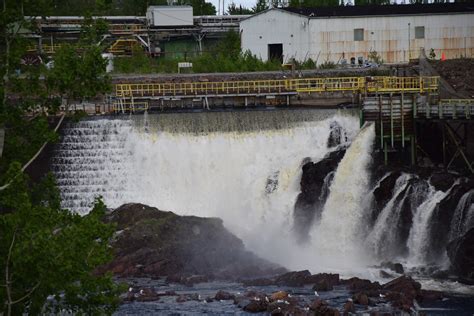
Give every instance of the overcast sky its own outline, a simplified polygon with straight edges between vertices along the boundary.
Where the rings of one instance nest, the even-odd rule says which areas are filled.
[[[229,3],[234,2],[237,6],[240,5],[249,8],[253,7],[256,3],[257,0],[224,0],[225,9],[226,11]],[[217,9],[218,8],[219,0],[206,0],[206,2],[211,2],[216,8]],[[222,1],[221,3],[221,8],[222,6]]]

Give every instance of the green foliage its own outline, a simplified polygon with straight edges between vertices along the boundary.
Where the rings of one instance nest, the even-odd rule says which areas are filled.
[[[334,69],[336,68],[336,64],[334,62],[330,61],[326,61],[322,63],[319,66],[320,69]]]
[[[230,15],[246,15],[254,13],[253,10],[242,6],[242,5],[237,6],[236,4],[232,2],[228,7],[227,9],[227,13]]]
[[[258,13],[265,10],[269,9],[269,7],[266,0],[257,0],[257,1],[256,5],[252,8],[252,10],[254,13]]]
[[[431,48],[430,51],[429,55],[429,59],[435,60],[434,59],[436,58],[436,54],[433,48]]]
[[[214,15],[216,14],[216,10],[215,6],[211,3],[204,0],[178,0],[178,4],[183,5],[189,5],[193,7],[193,15]]]
[[[72,100],[78,100],[89,99],[99,94],[111,90],[110,79],[106,72],[107,60],[101,57],[101,49],[96,46],[85,47],[82,52],[77,52],[76,48],[70,45],[64,45],[59,48],[54,56],[54,66],[47,74],[47,84],[50,89],[58,92],[68,103]]]
[[[92,15],[86,15],[83,22],[81,27],[80,44],[81,46],[94,45],[98,43],[101,40],[102,36],[108,33],[108,23],[103,19],[92,19]]]
[[[388,5],[390,4],[390,0],[355,0],[355,5]]]
[[[49,176],[30,190],[26,177],[20,171],[20,164],[12,163],[7,175],[14,181],[0,196],[0,255],[0,269],[2,277],[7,286],[0,287],[0,311],[8,315],[10,307],[12,315],[20,315],[27,312],[31,316],[50,312],[57,313],[61,310],[92,315],[111,314],[119,304],[117,296],[119,289],[114,283],[109,275],[95,275],[94,270],[111,259],[111,252],[108,244],[114,232],[114,227],[102,222],[105,212],[105,206],[101,200],[97,200],[92,211],[83,217],[61,209],[59,195],[53,178]]]
[[[383,63],[383,60],[376,50],[371,50],[368,55],[368,59],[373,62],[380,65],[381,64]]]

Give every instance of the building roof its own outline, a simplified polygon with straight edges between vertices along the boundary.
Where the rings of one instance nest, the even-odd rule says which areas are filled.
[[[459,2],[457,3],[447,3],[425,4],[409,4],[387,5],[346,6],[330,7],[304,8],[280,8],[282,10],[302,15],[313,18],[330,17],[370,16],[374,15],[378,16],[383,15],[406,15],[429,14],[458,13],[463,13],[474,12],[474,2]]]

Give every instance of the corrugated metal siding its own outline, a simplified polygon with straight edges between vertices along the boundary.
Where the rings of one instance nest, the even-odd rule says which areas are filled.
[[[385,62],[390,63],[406,62],[411,58],[417,57],[421,48],[424,48],[428,55],[432,47],[439,58],[443,52],[447,58],[454,58],[463,56],[474,57],[474,13],[435,15],[351,17],[341,18],[316,18],[312,19],[278,10],[270,10],[265,13],[257,15],[241,22],[240,27],[242,34],[242,46],[244,50],[248,50],[265,60],[268,56],[268,44],[282,42],[285,60],[292,56],[301,61],[310,58],[320,63],[327,61],[338,62],[345,58],[350,63],[350,57],[367,59],[370,51],[375,50]],[[417,26],[425,26],[425,39],[415,39],[415,30]],[[354,41],[354,32],[356,28],[364,28],[364,41]],[[410,40],[409,38],[408,23],[410,23]],[[309,26],[303,27],[309,20]]]

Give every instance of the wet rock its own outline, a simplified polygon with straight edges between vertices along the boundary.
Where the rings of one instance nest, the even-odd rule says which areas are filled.
[[[335,316],[339,316],[340,314],[338,310],[330,307],[329,306],[327,302],[323,300],[318,298],[319,299],[316,299],[310,304],[309,309],[312,311],[314,311],[314,315]]]
[[[393,278],[393,275],[392,275],[387,272],[383,270],[380,270],[380,277],[385,278]]]
[[[225,229],[221,220],[217,218],[202,218],[194,216],[179,216],[171,212],[166,212],[141,204],[125,204],[108,214],[105,221],[117,224],[117,231],[122,231],[112,243],[114,250],[114,259],[108,264],[100,268],[98,272],[110,271],[115,275],[121,277],[151,277],[176,276],[175,280],[170,277],[169,282],[177,282],[191,285],[205,280],[205,276],[215,275],[216,278],[235,280],[242,278],[254,278],[281,273],[281,268],[264,260],[249,252],[245,248],[242,241]],[[187,276],[185,280],[180,276]]]
[[[210,303],[214,301],[215,300],[211,297],[206,297],[205,301],[208,303]]]
[[[388,262],[384,262],[379,265],[383,268],[389,269],[399,274],[403,274],[404,273],[404,269],[402,264],[398,263]]]
[[[321,292],[325,291],[329,291],[333,290],[333,286],[326,280],[322,280],[313,285],[312,289],[315,291],[321,291]]]
[[[348,300],[343,306],[343,313],[344,315],[348,315],[350,313],[355,313],[355,309],[354,302],[352,300]]]
[[[142,288],[144,289],[140,289],[137,296],[136,295],[136,300],[140,302],[144,302],[153,301],[159,300],[159,296],[153,289],[149,288]]]
[[[383,285],[382,288],[386,291],[388,291],[386,296],[387,300],[392,301],[392,305],[403,310],[407,311],[413,306],[413,302],[416,298],[421,297],[421,284],[417,282],[408,276],[402,276]]]
[[[440,300],[444,298],[444,294],[443,293],[439,291],[429,290],[421,290],[421,295],[422,301],[435,301]]]
[[[235,296],[232,294],[228,292],[220,290],[220,291],[217,292],[214,298],[217,300],[234,300]]]
[[[430,250],[428,259],[435,260],[443,255],[448,244],[451,240],[447,239],[451,236],[446,232],[449,232],[451,228],[451,223],[453,219],[454,212],[462,196],[474,187],[474,181],[471,180],[461,179],[459,183],[455,184],[449,192],[449,194],[442,199],[437,205],[433,211],[430,222],[430,233],[429,240],[430,244],[429,248]],[[461,236],[452,236],[455,238]]]
[[[303,315],[305,314],[299,307],[292,303],[288,301],[284,300],[280,300],[278,301],[269,303],[267,308],[267,312],[268,312],[272,315],[276,316],[297,315]]]
[[[182,303],[188,301],[188,299],[186,295],[180,295],[176,298],[176,302],[178,303]]]
[[[334,147],[342,144],[348,141],[347,136],[345,135],[343,127],[337,122],[336,121],[332,121],[331,123],[330,121],[330,134],[328,138],[327,147]]]
[[[307,284],[309,277],[311,277],[311,273],[307,270],[302,270],[304,271],[299,271],[289,272],[281,275],[276,278],[275,283],[279,285],[290,286],[302,286],[306,284]]]
[[[434,186],[436,190],[446,191],[453,186],[453,185],[455,181],[458,176],[455,175],[447,172],[437,172],[432,174],[430,178],[430,184]]]
[[[339,278],[339,274],[323,273],[319,273],[321,274],[314,274],[307,278],[307,282],[308,284],[315,283],[313,284],[322,283],[326,283],[329,287],[333,287],[339,284],[340,280]]]
[[[370,304],[368,296],[364,293],[363,292],[359,292],[355,294],[352,297],[353,303],[366,306]]]
[[[383,176],[383,181],[382,179],[377,187],[373,192],[374,200],[374,204],[373,210],[371,214],[371,225],[374,224],[378,216],[387,203],[392,197],[393,191],[396,181],[401,175],[401,171],[395,171]]]
[[[266,312],[268,306],[268,302],[265,300],[252,300],[245,306],[244,306],[243,310],[252,313]]]
[[[209,281],[207,276],[201,275],[195,275],[185,278],[184,283],[184,284],[188,286],[192,286],[195,284],[201,283],[205,283]]]
[[[294,208],[293,216],[294,220],[293,230],[299,242],[306,242],[309,237],[309,231],[315,221],[319,221],[321,216],[322,209],[326,200],[329,190],[328,186],[332,180],[333,173],[345,153],[344,149],[329,153],[325,158],[317,162],[313,162],[309,161],[305,162],[302,168],[302,175],[300,183],[301,192],[298,196]]]
[[[278,291],[271,294],[270,298],[272,301],[283,300],[287,298],[288,297],[288,293],[284,291]]]
[[[467,282],[474,281],[474,228],[471,228],[465,235],[450,242],[447,247],[447,251],[451,266],[454,272],[458,274],[461,278],[465,278]]]
[[[373,296],[371,295],[376,296],[379,294],[372,294],[377,292],[382,289],[381,285],[377,282],[372,282],[369,280],[361,279],[356,277],[345,280],[341,280],[341,284],[346,286],[349,290],[356,292],[365,291],[368,295]]]

